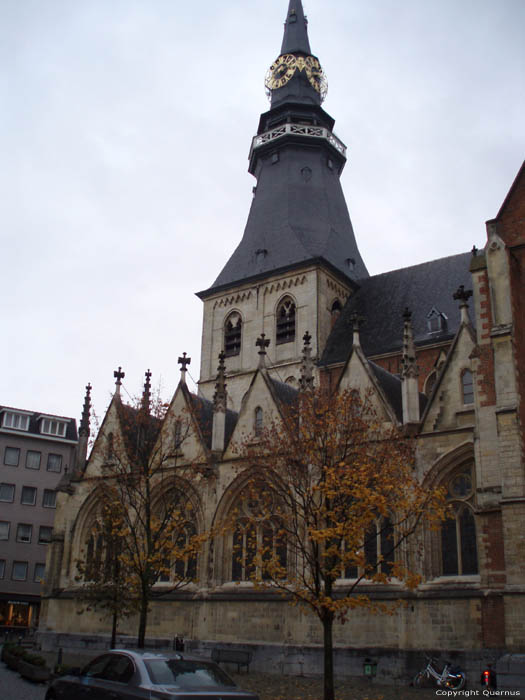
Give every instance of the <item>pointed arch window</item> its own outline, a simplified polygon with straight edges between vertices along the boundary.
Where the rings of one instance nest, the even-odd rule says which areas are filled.
[[[235,312],[230,314],[226,320],[224,328],[224,351],[226,356],[230,357],[239,355],[241,350],[242,334],[242,320],[240,314]]]
[[[278,578],[281,570],[285,570],[287,566],[287,546],[282,523],[277,515],[271,515],[273,508],[273,497],[270,491],[261,484],[254,484],[243,493],[239,507],[239,512],[232,537],[231,580],[238,581],[268,580]]]
[[[462,392],[463,404],[467,405],[474,403],[474,393],[473,376],[471,370],[465,369],[462,374],[461,377]]]
[[[256,437],[261,437],[263,430],[263,409],[259,406],[255,408],[254,415],[254,433]]]
[[[472,480],[472,471],[471,466],[466,466],[454,472],[448,481],[448,497],[453,517],[444,522],[441,529],[441,575],[446,576],[462,576],[478,574],[478,567],[476,523],[473,507],[474,490]]]
[[[296,307],[294,302],[290,297],[286,297],[278,304],[276,315],[276,344],[282,344],[294,341],[296,332]]]
[[[330,312],[331,314],[331,326],[332,328],[335,324],[341,313],[342,307],[341,302],[337,299],[336,298],[332,304]]]

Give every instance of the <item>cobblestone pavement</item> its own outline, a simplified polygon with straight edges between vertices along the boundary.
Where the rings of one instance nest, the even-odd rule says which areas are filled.
[[[244,689],[259,693],[260,700],[322,700],[323,694],[323,683],[321,678],[313,678],[286,676],[265,673],[251,672],[247,674],[231,674],[238,685]],[[335,700],[414,700],[418,698],[422,700],[439,699],[434,689],[419,689],[403,686],[388,686],[380,685],[360,679],[347,679],[336,684]]]
[[[20,677],[18,673],[10,670],[2,663],[0,663],[0,698],[3,700],[44,700],[45,693],[47,688],[47,684],[36,684],[26,681]]]

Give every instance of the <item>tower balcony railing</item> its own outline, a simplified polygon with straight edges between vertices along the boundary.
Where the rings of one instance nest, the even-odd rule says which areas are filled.
[[[272,142],[287,135],[294,135],[302,137],[319,138],[325,139],[340,153],[346,157],[346,146],[330,131],[324,127],[291,123],[287,123],[281,125],[261,134],[255,136],[252,141],[249,157],[251,159],[254,149]]]

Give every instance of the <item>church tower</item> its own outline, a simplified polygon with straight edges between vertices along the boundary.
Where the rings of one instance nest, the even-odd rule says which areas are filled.
[[[346,146],[333,134],[334,120],[321,108],[327,89],[327,82],[318,58],[312,54],[301,0],[290,0],[280,54],[268,70],[265,83],[272,108],[261,115],[257,134],[252,141],[249,157],[249,172],[258,180],[242,240],[210,288],[197,294],[204,302],[200,384],[201,394],[211,399],[215,388],[217,356],[224,350],[231,408],[238,409],[258,363],[256,339],[263,332],[270,341],[266,362],[276,379],[298,386],[304,333],[310,332],[313,357],[320,357],[331,328],[346,300],[368,274],[359,252],[339,179],[346,161]]]

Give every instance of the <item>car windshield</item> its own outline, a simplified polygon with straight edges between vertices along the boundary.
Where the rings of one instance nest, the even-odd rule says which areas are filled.
[[[234,687],[235,683],[217,665],[203,661],[172,659],[151,659],[144,662],[152,683],[156,685],[176,685],[183,688],[227,686]]]

